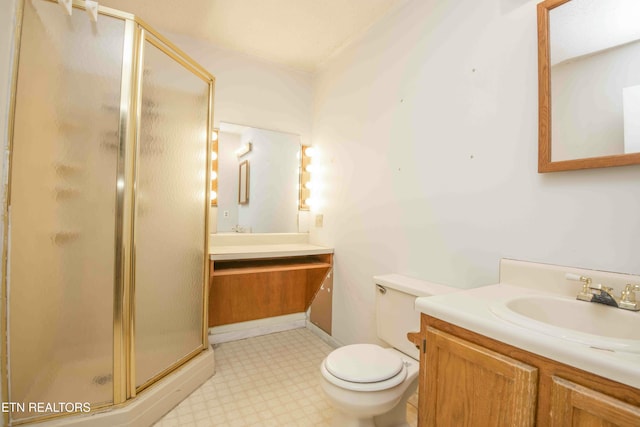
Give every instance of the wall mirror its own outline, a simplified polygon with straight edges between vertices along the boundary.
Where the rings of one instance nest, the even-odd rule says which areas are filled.
[[[300,156],[300,135],[222,122],[220,126],[218,140],[218,191],[217,232],[286,233],[298,233],[298,192]]]
[[[640,164],[640,0],[547,0],[538,4],[539,120],[539,153],[538,172],[546,172]]]

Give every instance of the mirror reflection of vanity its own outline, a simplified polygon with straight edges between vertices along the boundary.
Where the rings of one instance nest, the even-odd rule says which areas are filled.
[[[218,191],[217,232],[268,233],[298,233],[298,198],[300,135],[263,129],[222,122],[220,126],[218,141]]]
[[[640,24],[640,0],[546,0],[538,5],[539,71],[539,172],[545,172],[636,164],[640,164]]]

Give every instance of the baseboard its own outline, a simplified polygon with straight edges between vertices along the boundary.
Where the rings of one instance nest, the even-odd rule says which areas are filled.
[[[304,328],[306,325],[306,314],[303,312],[293,314],[262,319],[214,327],[209,329],[209,342],[212,344],[218,344],[226,342],[239,340],[293,329]]]
[[[310,330],[313,334],[317,336],[329,345],[334,348],[342,347],[344,345],[320,328],[312,323],[307,319],[305,327]]]

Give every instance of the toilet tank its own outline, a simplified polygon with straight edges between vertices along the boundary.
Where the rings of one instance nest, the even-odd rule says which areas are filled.
[[[444,294],[458,291],[458,289],[397,274],[374,276],[376,288],[376,314],[377,334],[379,338],[398,350],[417,360],[419,359],[419,351],[407,338],[407,332],[418,332],[420,328],[420,313],[415,310],[415,298],[420,297]]]

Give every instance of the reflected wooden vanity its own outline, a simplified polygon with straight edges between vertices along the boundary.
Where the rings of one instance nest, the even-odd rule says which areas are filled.
[[[331,293],[333,258],[333,249],[307,244],[278,244],[274,245],[256,245],[219,247],[211,251],[210,262],[209,327],[212,327],[297,313],[305,312],[317,301],[312,308],[311,321],[330,335],[331,331]]]

